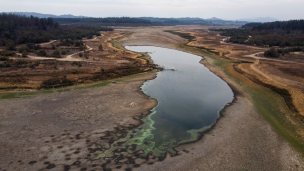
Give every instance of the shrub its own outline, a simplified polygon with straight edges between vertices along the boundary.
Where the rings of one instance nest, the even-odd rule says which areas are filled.
[[[42,85],[40,86],[43,87],[47,87],[45,88],[53,87],[57,87],[66,86],[73,85],[73,82],[70,80],[66,78],[65,77],[61,79],[56,77],[55,78],[51,78],[47,80],[43,81]]]
[[[79,46],[79,50],[82,51],[85,49],[85,46]]]
[[[83,53],[80,52],[79,55],[79,57],[83,57]]]
[[[66,51],[63,50],[61,53],[62,55],[66,55]]]
[[[11,51],[5,51],[7,50],[3,51],[0,51],[0,55],[3,56],[11,56],[15,55],[15,52]]]
[[[22,55],[22,57],[27,57],[28,53],[26,50],[23,50]]]
[[[84,51],[86,52],[84,52],[84,56],[87,60],[89,57],[89,52]]]
[[[46,56],[47,54],[45,50],[43,49],[38,52],[38,56]]]
[[[88,37],[87,35],[87,39],[92,39],[93,37],[93,35],[89,35]]]
[[[27,49],[30,49],[28,50],[32,49],[36,49],[36,47],[34,43],[27,43],[26,47],[27,45]]]
[[[35,65],[31,64],[30,63],[29,68],[34,69],[35,69]]]
[[[15,45],[16,44],[12,41],[8,41],[6,44],[5,48],[7,49],[5,50],[16,50]]]
[[[279,57],[279,54],[276,49],[272,47],[271,49],[270,47],[270,50],[265,51],[264,54],[265,57],[270,57],[275,58]]]
[[[281,49],[278,49],[277,51],[278,53],[282,53],[285,52]]]
[[[14,63],[17,65],[21,65],[26,64],[28,63],[24,60],[18,60]]]
[[[61,56],[59,51],[57,50],[55,50],[52,54],[53,57],[59,57],[60,59]]]
[[[25,46],[23,46],[17,50],[19,51],[17,52],[21,53],[28,48]]]
[[[100,51],[103,51],[103,47],[101,43],[98,48]]]
[[[50,79],[43,81],[43,83],[41,84],[46,85],[51,85],[60,84],[60,79],[58,78],[50,78]]]
[[[6,57],[0,57],[0,61],[7,61],[9,59]]]

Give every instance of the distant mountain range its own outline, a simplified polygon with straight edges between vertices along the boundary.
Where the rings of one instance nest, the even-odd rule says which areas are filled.
[[[278,19],[270,17],[249,18],[245,18],[236,20],[225,20],[218,18],[214,17],[207,19],[197,18],[184,17],[186,18],[167,18],[141,17],[137,17],[139,18],[149,20],[152,22],[162,22],[176,24],[187,24],[194,24],[203,25],[208,23],[216,25],[231,25],[240,26],[247,23],[252,22],[263,22],[261,23],[268,22],[279,21]],[[56,18],[91,18],[93,17],[81,16],[76,16],[69,14],[62,15],[44,14],[33,12],[4,12],[19,15],[32,16],[40,18],[49,18],[47,17]]]
[[[89,18],[91,17],[81,16],[75,16],[70,14],[60,15],[44,14],[32,12],[4,12],[7,13],[19,15],[30,16],[32,16],[40,18],[50,18],[48,17],[55,18]]]
[[[219,21],[220,20],[224,21],[224,20],[219,18],[213,17],[209,19],[205,19],[211,21]]]
[[[236,21],[241,21],[256,22],[264,22],[262,23],[267,22],[271,22],[278,21],[280,20],[275,18],[269,17],[261,17],[257,18],[247,18],[239,19]]]

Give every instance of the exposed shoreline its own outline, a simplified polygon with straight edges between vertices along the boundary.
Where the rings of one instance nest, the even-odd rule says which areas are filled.
[[[144,77],[128,78],[119,83],[95,88],[35,96],[27,99],[5,100],[1,101],[0,110],[4,111],[0,116],[0,145],[5,148],[0,148],[0,169],[15,170],[36,170],[55,165],[54,170],[62,170],[68,166],[72,171],[82,168],[101,170],[107,168],[143,170],[279,170],[303,170],[304,165],[302,156],[284,139],[274,129],[257,111],[252,103],[251,97],[243,90],[241,85],[230,78],[226,74],[221,68],[210,65],[213,59],[207,56],[199,62],[204,64],[208,69],[227,83],[234,93],[234,99],[232,103],[226,106],[219,112],[221,116],[217,120],[212,129],[202,134],[201,138],[196,142],[185,144],[175,147],[178,152],[178,156],[172,156],[168,153],[165,160],[159,161],[151,156],[144,160],[134,157],[135,164],[125,164],[118,168],[113,161],[109,163],[105,160],[90,161],[90,159],[109,147],[110,143],[124,136],[126,129],[135,128],[141,124],[140,119],[142,115],[149,114],[151,109],[157,105],[156,100],[151,99],[140,90],[143,83],[147,80],[155,79],[156,73],[147,73]],[[183,42],[184,40],[175,35],[160,32],[156,27],[157,36],[151,37],[142,30],[135,32],[130,43],[130,38],[124,38],[122,44],[128,46],[135,42],[144,46],[148,45],[181,50],[176,42]],[[130,107],[130,102],[135,102],[136,106]],[[154,32],[153,28],[146,33]],[[184,50],[188,53],[197,54]]]

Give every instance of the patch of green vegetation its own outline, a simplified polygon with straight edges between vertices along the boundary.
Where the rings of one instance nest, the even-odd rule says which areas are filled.
[[[15,54],[15,52],[13,51],[3,50],[5,51],[0,51],[0,56],[7,56],[5,57],[10,56],[16,55]]]
[[[45,90],[43,91],[27,92],[21,92],[5,93],[1,93],[0,95],[0,99],[8,99],[23,98],[31,97],[37,95],[46,94],[50,94],[54,92],[55,91]]]
[[[146,64],[149,64],[150,62],[148,58],[147,60],[147,56],[144,54],[140,55],[142,56],[136,57],[142,59],[146,61]]]
[[[131,35],[132,33],[131,32],[127,32],[127,33],[120,37],[115,38],[108,41],[108,43],[111,43],[113,47],[114,47],[121,50],[126,50],[121,46],[120,41],[120,40]]]
[[[189,33],[183,33],[172,30],[164,30],[164,32],[168,32],[179,36],[188,40],[189,41],[185,44],[187,44],[192,41],[196,38],[195,36],[191,36],[191,34]]]
[[[55,91],[58,92],[58,93],[71,91],[71,89],[62,89]]]

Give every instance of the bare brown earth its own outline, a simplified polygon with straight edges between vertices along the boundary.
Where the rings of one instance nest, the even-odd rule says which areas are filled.
[[[41,88],[41,84],[45,81],[54,78],[62,79],[64,77],[74,83],[72,84],[83,83],[89,83],[98,80],[104,80],[110,78],[133,74],[132,68],[127,68],[132,65],[139,67],[140,65],[142,71],[149,70],[148,66],[142,66],[142,64],[146,64],[148,62],[142,58],[138,58],[142,54],[137,54],[130,51],[120,49],[119,47],[113,47],[113,41],[118,38],[125,36],[125,32],[115,31],[112,32],[102,32],[101,36],[90,39],[83,39],[86,49],[81,50],[77,47],[71,46],[60,46],[55,49],[60,52],[69,50],[66,55],[61,55],[61,58],[47,57],[38,56],[37,54],[31,53],[26,57],[21,57],[21,54],[17,52],[15,56],[9,57],[9,61],[0,61],[0,63],[10,63],[11,67],[4,68],[0,68],[0,89],[34,89]],[[52,44],[59,44],[60,42],[54,40],[47,43],[42,43],[40,46],[46,49],[47,54],[51,54],[54,50],[51,49]],[[84,55],[80,58],[79,53],[83,54],[86,50],[87,56]],[[101,50],[98,49],[99,45],[102,45],[103,49]],[[121,70],[115,69],[119,67],[125,68]],[[24,46],[20,44],[17,48]],[[34,68],[29,67],[34,64]],[[104,72],[101,71],[103,68]]]
[[[169,170],[304,170],[303,156],[284,139],[278,133],[264,118],[257,110],[248,94],[219,67],[215,66],[212,59],[205,55],[205,60],[200,61],[229,84],[235,93],[236,100],[222,111],[222,116],[213,128],[197,142],[183,145],[176,148],[179,155],[173,157],[169,155],[162,161],[149,155],[146,159],[136,158],[138,152],[128,158],[121,159],[120,164],[104,159],[93,161],[89,160],[108,148],[112,141],[124,136],[128,128],[140,124],[139,119],[158,103],[154,100],[150,100],[139,89],[140,85],[147,79],[152,79],[155,74],[145,74],[141,77],[127,79],[121,82],[103,87],[99,87],[81,90],[75,90],[47,95],[40,95],[28,98],[5,100],[0,101],[0,131],[0,170],[86,170]],[[225,58],[231,57],[231,60],[247,59],[244,55],[260,52],[263,48],[254,47],[248,51],[241,45],[228,45],[220,42],[223,38],[212,32],[208,32],[206,27],[192,26],[179,26],[173,27],[126,28],[118,30],[125,33],[132,32],[132,36],[121,39],[122,45],[151,45],[187,51],[182,44],[188,42],[176,35],[162,31],[168,29],[181,30],[195,34],[201,34],[200,43],[191,42],[193,46],[202,46],[216,49]],[[254,84],[231,67],[228,71],[242,80],[242,84]],[[255,71],[257,66],[253,65],[250,72]],[[281,69],[279,71],[288,74],[287,70]],[[95,46],[87,43],[91,48]],[[278,68],[270,68],[274,71]]]

